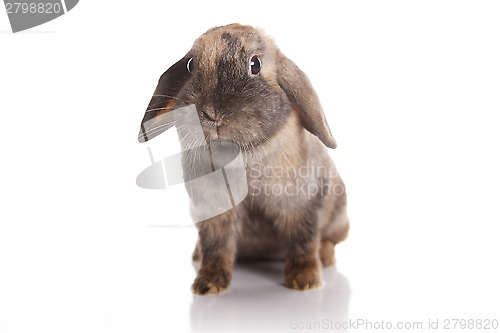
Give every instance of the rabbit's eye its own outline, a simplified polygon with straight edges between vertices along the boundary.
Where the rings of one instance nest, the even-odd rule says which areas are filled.
[[[193,58],[190,58],[187,63],[186,67],[187,67],[188,72],[192,73],[193,71],[193,66],[192,62]]]
[[[250,64],[251,69],[251,73],[254,75],[258,74],[261,68],[261,61],[259,57],[255,56],[254,55],[251,59]]]

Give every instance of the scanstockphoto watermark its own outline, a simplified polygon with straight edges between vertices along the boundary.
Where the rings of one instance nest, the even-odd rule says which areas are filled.
[[[235,207],[249,196],[269,197],[274,196],[293,196],[308,200],[321,196],[333,195],[342,196],[345,192],[344,186],[333,163],[325,165],[312,161],[292,164],[290,160],[298,157],[282,155],[282,163],[270,163],[271,156],[247,156],[238,144],[221,140],[212,142],[206,140],[195,104],[172,110],[143,121],[138,138],[140,142],[146,143],[151,165],[140,172],[136,179],[137,186],[148,189],[165,189],[182,184],[185,186],[190,200],[191,215],[194,223],[203,221],[226,212]],[[156,137],[163,137],[162,133],[175,126],[181,145],[182,151],[173,155],[166,154],[165,149],[168,145]]]
[[[300,330],[387,330],[397,329],[402,330],[404,329],[409,330],[422,330],[424,326],[422,321],[406,322],[402,321],[392,322],[394,321],[378,320],[375,321],[367,319],[350,319],[347,321],[337,321],[329,319],[325,319],[318,321],[306,321],[290,320],[290,328]]]
[[[393,330],[406,330],[410,331],[427,330],[446,330],[455,331],[459,330],[490,331],[496,331],[500,328],[498,319],[488,318],[438,318],[416,321],[403,321],[381,320],[359,319],[350,319],[346,321],[337,321],[325,318],[317,321],[303,321],[292,319],[289,324],[290,329],[297,330],[312,330],[316,331],[321,330],[327,331],[344,330],[376,331]]]
[[[248,166],[249,194],[255,196],[279,196],[283,195],[290,196],[302,196],[309,199],[317,195],[332,195],[340,196],[345,193],[345,188],[335,167],[317,164],[313,161],[308,161],[303,165],[297,167],[277,165],[271,165],[261,162],[254,162]]]

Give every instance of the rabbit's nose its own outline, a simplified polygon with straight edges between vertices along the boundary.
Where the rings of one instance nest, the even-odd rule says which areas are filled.
[[[215,121],[216,116],[217,118],[215,107],[211,106],[204,106],[201,110],[202,112],[208,120],[213,121]]]
[[[201,111],[203,114],[211,124],[218,127],[222,124],[222,118],[223,120],[224,116],[222,113],[217,111],[215,107],[210,106],[206,106],[201,109]]]
[[[222,125],[222,121],[224,117],[224,115],[217,115],[214,119],[215,126],[220,127]]]
[[[202,112],[205,117],[210,125],[215,127],[219,127],[222,125],[222,121],[225,115],[215,114],[212,116],[208,114],[204,111],[202,109]]]

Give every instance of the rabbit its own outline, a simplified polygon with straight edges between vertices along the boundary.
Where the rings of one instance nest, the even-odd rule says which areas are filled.
[[[174,109],[194,104],[207,144],[220,141],[231,142],[240,148],[244,156],[248,193],[242,202],[218,215],[196,223],[199,238],[193,253],[193,260],[200,260],[200,267],[191,289],[196,295],[217,294],[229,288],[234,260],[271,259],[284,260],[284,281],[288,288],[302,290],[318,287],[322,284],[322,268],[335,264],[335,245],[346,239],[349,229],[349,221],[346,210],[347,199],[344,185],[326,149],[337,147],[329,128],[318,97],[305,73],[279,50],[274,41],[259,29],[238,24],[231,24],[210,29],[195,41],[190,51],[162,75],[142,121],[139,141],[145,142],[172,126],[155,120]],[[180,136],[181,148],[189,149],[189,133]],[[196,159],[184,159],[185,168],[196,164]],[[145,128],[146,122],[152,122],[154,131]],[[211,196],[208,188],[205,196]]]

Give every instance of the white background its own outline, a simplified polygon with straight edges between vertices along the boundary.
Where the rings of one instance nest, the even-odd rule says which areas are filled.
[[[11,34],[6,14],[0,14],[0,113],[1,135],[0,196],[0,332],[201,332],[229,330],[297,331],[294,325],[324,319],[387,321],[423,321],[439,319],[441,328],[446,318],[500,319],[499,214],[500,162],[498,155],[500,98],[500,3],[493,1],[407,1],[281,2],[82,1],[65,16],[23,33]],[[161,74],[188,51],[195,38],[210,27],[235,22],[260,26],[273,36],[284,53],[308,74],[320,97],[338,145],[331,153],[347,186],[352,227],[349,239],[337,248],[337,266],[324,271],[325,286],[305,292],[284,289],[280,264],[236,266],[231,289],[218,297],[197,297],[189,290],[196,271],[189,259],[197,237],[195,227],[157,227],[188,222],[187,199],[181,190],[156,191],[137,188],[134,177],[150,163],[146,148],[136,140],[142,116]],[[170,146],[176,148],[175,137],[169,134]]]

